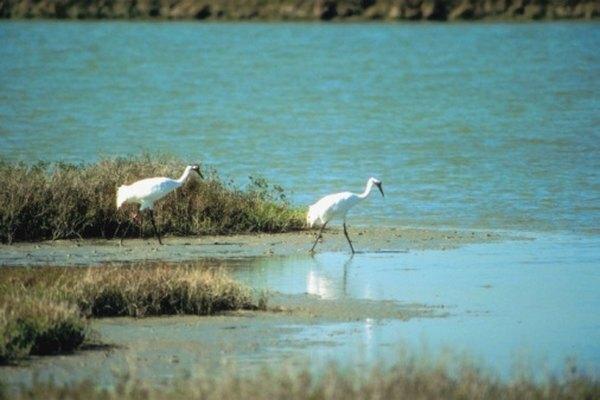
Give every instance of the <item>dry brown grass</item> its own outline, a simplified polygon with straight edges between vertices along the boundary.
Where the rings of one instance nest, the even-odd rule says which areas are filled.
[[[155,176],[180,177],[187,163],[170,157],[144,155],[137,157],[106,159],[94,164],[85,165],[37,163],[33,165],[0,161],[0,242],[24,241],[73,238],[112,238],[128,229],[129,236],[138,234],[141,229],[130,220],[133,204],[118,212],[115,203],[116,188],[123,184],[129,184],[139,179]],[[289,206],[280,187],[269,185],[264,179],[252,178],[249,187],[243,191],[220,180],[215,171],[205,171],[206,180],[191,179],[183,186],[156,204],[156,219],[161,233],[177,235],[225,234],[248,232],[279,232],[302,229],[304,225],[303,212]],[[142,233],[148,237],[151,233],[150,221],[145,221],[141,227]]]
[[[251,291],[219,271],[199,269],[190,265],[177,266],[160,264],[152,267],[120,267],[88,269],[84,277],[74,285],[71,292],[66,292],[85,314],[97,317],[102,316],[131,316],[136,317],[152,315],[188,314],[205,315],[228,310],[257,308],[252,302]]]

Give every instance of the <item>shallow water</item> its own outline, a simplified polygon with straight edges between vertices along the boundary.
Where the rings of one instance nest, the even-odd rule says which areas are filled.
[[[217,167],[226,176],[245,184],[248,175],[261,174],[289,190],[294,203],[309,204],[324,194],[342,190],[360,191],[369,175],[381,177],[388,195],[354,211],[353,222],[409,226],[598,232],[600,224],[600,56],[600,25],[596,23],[396,24],[347,24],[82,22],[0,22],[0,156],[23,160],[92,161],[103,155],[166,151],[190,160],[201,160]]]
[[[600,300],[599,241],[594,238],[558,236],[522,241],[470,245],[454,250],[434,250],[391,253],[363,253],[352,257],[339,253],[318,254],[315,258],[307,257],[259,260],[254,264],[235,272],[235,276],[255,287],[269,288],[290,294],[307,293],[326,299],[341,299],[346,298],[396,301],[441,306],[440,311],[450,313],[447,318],[422,318],[405,321],[393,320],[379,321],[371,319],[336,325],[308,327],[297,337],[328,337],[330,332],[336,332],[336,346],[324,346],[310,353],[312,358],[359,361],[392,361],[397,355],[392,349],[403,343],[413,349],[422,350],[423,345],[436,354],[446,348],[458,352],[462,351],[507,376],[514,364],[522,361],[538,368],[537,373],[561,372],[567,359],[576,359],[579,365],[597,374],[600,369]]]

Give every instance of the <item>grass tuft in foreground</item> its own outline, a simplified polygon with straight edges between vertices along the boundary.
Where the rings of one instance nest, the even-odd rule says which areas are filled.
[[[307,366],[303,370],[287,371],[283,369],[266,369],[255,375],[242,374],[238,371],[228,371],[217,377],[188,378],[173,382],[167,386],[157,386],[155,382],[144,382],[126,376],[112,389],[98,388],[91,381],[63,387],[52,383],[37,382],[30,388],[24,389],[12,398],[19,400],[43,398],[49,400],[67,398],[76,399],[190,399],[221,400],[238,399],[259,400],[342,399],[346,400],[361,399],[406,399],[417,400],[488,399],[521,400],[525,399],[552,400],[598,399],[600,392],[600,381],[581,374],[566,372],[563,376],[538,380],[524,377],[503,381],[468,364],[454,369],[444,365],[420,366],[418,361],[399,362],[391,368],[343,369],[334,365],[318,377],[310,373]]]
[[[158,264],[120,267],[63,268],[59,267],[29,268],[0,268],[0,364],[31,354],[44,354],[70,351],[82,345],[87,333],[86,317],[167,315],[180,314],[206,315],[228,310],[265,308],[264,298],[254,299],[250,289],[236,282],[219,270],[208,270],[200,266]]]
[[[130,204],[121,211],[117,211],[115,201],[116,188],[123,184],[130,184],[139,179],[156,176],[179,177],[186,166],[186,162],[171,157],[146,155],[138,157],[104,159],[94,164],[40,163],[33,164],[15,163],[0,160],[0,242],[5,242],[77,238],[112,238],[127,230],[129,236],[139,235],[140,228],[145,236],[151,236],[151,226],[149,221],[143,221],[141,228],[131,221],[130,214],[135,206]],[[206,180],[189,179],[183,187],[156,203],[156,220],[162,233],[177,235],[223,234],[257,232],[281,232],[302,229],[304,225],[303,211],[291,207],[287,202],[281,187],[269,185],[263,178],[252,178],[247,190],[241,190],[229,183],[222,182],[214,171],[204,171]]]
[[[86,321],[82,318],[79,309],[75,306],[66,302],[62,302],[40,296],[17,296],[10,298],[2,297],[2,303],[0,307],[0,364],[7,363],[30,354],[51,354],[69,352],[79,347],[83,342],[88,332]]]

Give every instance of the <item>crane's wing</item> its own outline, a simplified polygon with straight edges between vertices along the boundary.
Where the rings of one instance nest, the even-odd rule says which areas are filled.
[[[307,223],[311,226],[319,219],[323,222],[327,222],[337,216],[343,217],[349,208],[354,204],[353,200],[354,194],[350,192],[342,192],[333,194],[325,196],[309,207],[309,211],[307,217]]]
[[[141,200],[153,202],[163,197],[170,192],[180,186],[178,182],[170,178],[162,177],[158,177],[154,178],[149,178],[138,181],[130,185],[126,186],[126,191],[130,200],[143,201]]]

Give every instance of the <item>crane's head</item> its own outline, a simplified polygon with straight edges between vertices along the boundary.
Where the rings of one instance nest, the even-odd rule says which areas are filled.
[[[384,194],[382,187],[382,182],[379,180],[375,178],[371,178],[371,180],[376,187],[378,188],[382,195],[382,197],[385,197]]]
[[[204,178],[200,170],[200,169],[199,165],[195,164],[193,165],[191,165],[190,168],[191,170],[196,172],[202,179]]]

